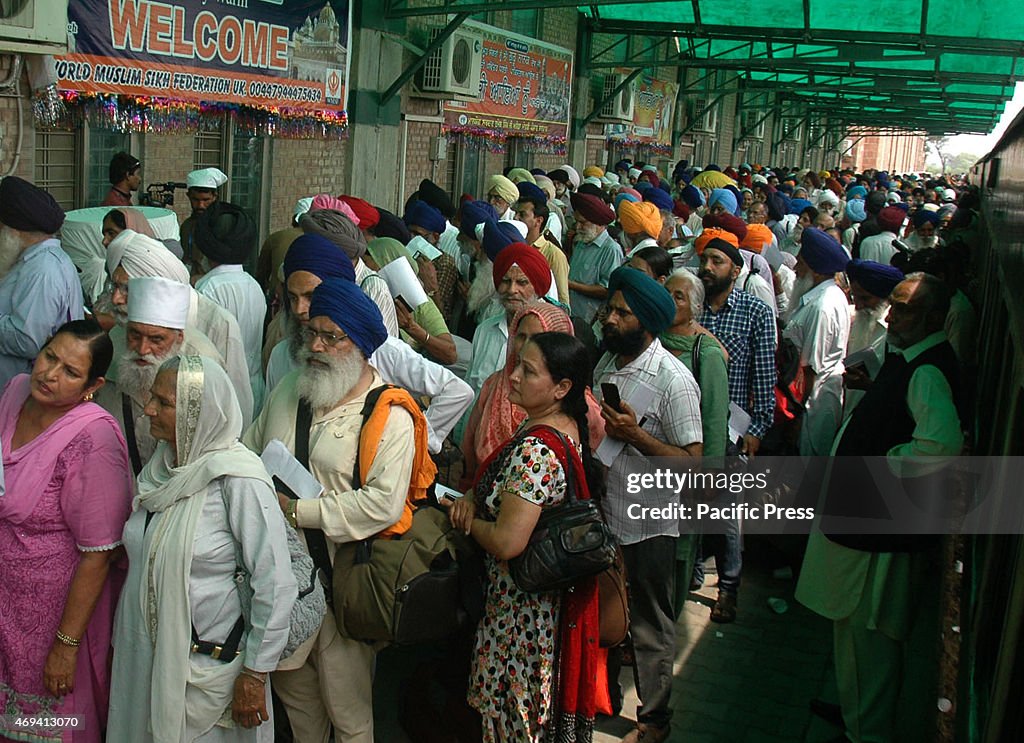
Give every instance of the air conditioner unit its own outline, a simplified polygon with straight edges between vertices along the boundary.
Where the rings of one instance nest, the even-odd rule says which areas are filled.
[[[0,0],[0,52],[16,52],[46,54],[62,54],[68,52],[68,0]]]
[[[478,101],[481,93],[480,85],[483,59],[483,41],[481,35],[470,30],[457,29],[444,41],[440,48],[431,53],[423,67],[419,87],[422,92],[447,96],[468,97]],[[435,39],[442,29],[432,29],[431,34],[431,42]]]
[[[600,119],[607,121],[628,122],[633,121],[635,103],[636,83],[632,81],[620,90],[611,99],[607,98],[622,82],[626,76],[619,74],[611,74],[604,77],[603,86],[602,100],[608,99],[602,107],[600,113]]]
[[[755,140],[763,140],[765,133],[765,112],[754,110],[744,110],[741,115],[741,129],[744,134],[745,138]]]
[[[706,99],[694,99],[693,108],[692,120],[696,122],[695,126],[693,127],[695,131],[709,133],[715,133],[717,126],[717,106],[709,106],[709,101]]]

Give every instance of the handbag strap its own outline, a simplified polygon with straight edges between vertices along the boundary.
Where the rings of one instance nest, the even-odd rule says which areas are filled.
[[[548,425],[540,425],[524,431],[523,436],[534,435],[544,441],[558,455],[558,450],[553,444],[553,440],[559,442],[564,452],[564,457],[558,457],[562,464],[566,479],[566,498],[570,503],[580,500],[579,496],[577,465],[577,460],[582,467],[582,463],[578,454],[564,433]]]
[[[310,404],[305,399],[300,397],[296,414],[295,437],[295,458],[309,471],[309,454],[311,429],[313,413]],[[326,537],[322,529],[309,527],[303,529],[310,555],[316,567],[323,572],[327,585],[331,585],[333,578],[333,569],[327,545]],[[286,490],[284,494],[295,497],[291,490]]]
[[[122,415],[124,423],[126,438],[132,469],[136,477],[140,474],[143,468],[137,442],[133,409],[130,397],[126,394],[122,393]]]

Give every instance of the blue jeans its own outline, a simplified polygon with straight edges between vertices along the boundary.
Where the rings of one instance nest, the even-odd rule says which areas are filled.
[[[693,573],[693,581],[704,583],[704,558],[709,554],[714,556],[718,578],[719,592],[738,595],[742,566],[742,548],[739,522],[735,520],[721,522],[725,527],[725,534],[704,534],[699,545]]]

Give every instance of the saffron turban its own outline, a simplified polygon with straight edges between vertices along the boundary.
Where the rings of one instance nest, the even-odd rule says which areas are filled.
[[[747,224],[742,220],[732,214],[724,213],[713,215],[708,214],[703,217],[702,222],[705,227],[718,227],[732,234],[736,237],[737,245],[745,238],[748,230]]]
[[[876,217],[879,226],[884,230],[898,234],[902,226],[906,216],[906,212],[894,206],[883,208]]]
[[[676,306],[672,297],[662,285],[641,271],[627,266],[623,266],[613,271],[609,279],[608,289],[609,297],[617,291],[621,291],[624,299],[645,330],[656,337],[669,328],[675,320]]]
[[[496,289],[512,266],[518,266],[528,278],[537,296],[542,297],[547,294],[551,286],[552,273],[549,265],[538,249],[521,242],[515,242],[503,248],[493,260],[493,280]]]
[[[515,183],[503,175],[495,174],[488,179],[486,186],[486,194],[496,193],[502,199],[510,204],[514,203],[518,200],[519,192]]]
[[[484,201],[467,201],[462,204],[461,209],[459,229],[464,236],[474,240],[479,240],[476,233],[477,226],[488,221],[498,221],[498,214],[491,205]]]
[[[815,273],[827,275],[845,271],[850,259],[842,245],[830,235],[816,228],[804,228],[801,237],[801,247],[799,255]]]
[[[619,204],[619,221],[624,230],[628,234],[644,233],[653,238],[659,237],[662,227],[662,219],[658,209],[655,205],[649,202],[635,202],[624,201]]]
[[[304,232],[321,235],[342,249],[347,256],[354,261],[366,253],[366,241],[358,226],[350,219],[339,211],[324,209],[307,213],[300,220],[299,226]]]
[[[846,207],[846,213],[852,222],[858,223],[863,221],[867,218],[864,201],[859,199],[853,199],[848,201]]]
[[[52,235],[58,231],[64,222],[65,214],[63,210],[48,192],[25,180],[14,176],[5,176],[0,183],[0,222],[15,230],[39,232]]]
[[[716,237],[704,242],[702,247],[701,254],[710,249],[719,251],[726,255],[734,265],[742,267],[744,263],[742,256],[738,249],[731,243],[719,237]]]
[[[853,259],[847,266],[846,273],[850,280],[855,281],[867,291],[877,297],[886,298],[890,295],[897,284],[904,280],[904,273],[896,267],[862,259]]]
[[[221,264],[236,265],[245,263],[255,250],[258,234],[255,222],[238,206],[218,199],[206,209],[196,220],[193,232],[193,240],[196,246],[210,260]]]
[[[490,220],[484,224],[481,245],[488,258],[493,262],[502,250],[508,246],[522,241],[524,237],[517,226],[511,222]]]
[[[371,229],[379,222],[380,216],[376,208],[367,201],[357,197],[343,194],[337,197],[343,202],[349,205],[358,218],[358,226],[362,229]]]
[[[755,253],[760,254],[766,246],[771,244],[773,239],[773,234],[770,228],[763,224],[749,224],[747,227],[747,234],[741,242],[739,247],[749,250]]]
[[[583,177],[592,177],[601,178],[605,173],[600,167],[596,166],[587,166],[583,171]]]
[[[367,359],[384,343],[388,335],[381,313],[376,304],[352,281],[332,277],[326,279],[314,289],[309,310],[309,317],[327,317],[346,333]]]
[[[106,262],[108,274],[112,276],[119,265],[125,270],[130,279],[156,276],[184,284],[189,284],[189,272],[185,265],[159,241],[126,228],[112,240],[107,249]]]
[[[737,201],[735,195],[730,191],[724,188],[716,188],[711,191],[707,204],[709,209],[718,204],[725,208],[726,212],[731,214],[735,212],[737,207]]]
[[[410,227],[415,225],[429,232],[441,234],[446,231],[446,219],[440,210],[423,200],[416,200],[409,205],[404,218],[405,223]]]
[[[643,200],[654,204],[659,210],[672,211],[674,204],[672,198],[667,192],[659,188],[645,190]]]
[[[694,247],[695,251],[698,255],[702,254],[706,246],[713,240],[720,240],[725,242],[737,250],[739,246],[738,238],[732,233],[717,227],[704,228],[700,235],[694,240]]]
[[[354,282],[355,278],[354,267],[351,260],[332,242],[323,236],[315,234],[303,234],[295,239],[286,252],[283,263],[283,270],[286,280],[295,271],[306,271],[324,280],[328,278],[339,278]]]
[[[357,227],[361,225],[360,220],[353,209],[345,202],[335,197],[328,194],[319,194],[313,198],[312,203],[307,212],[327,209],[340,212],[350,219]]]
[[[588,194],[573,193],[570,198],[573,210],[589,222],[596,225],[609,225],[615,218],[615,213],[604,201],[595,196]],[[634,198],[627,195],[619,195],[625,198]]]
[[[513,168],[508,173],[506,177],[515,184],[527,183],[536,184],[535,175],[523,168]]]

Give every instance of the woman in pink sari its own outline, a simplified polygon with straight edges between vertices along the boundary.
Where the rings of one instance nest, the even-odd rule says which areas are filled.
[[[532,336],[544,332],[559,332],[573,335],[573,326],[565,310],[541,300],[528,305],[518,312],[509,325],[509,340],[505,367],[486,378],[467,424],[463,439],[462,448],[466,463],[460,489],[465,490],[473,485],[479,465],[513,438],[518,428],[527,417],[525,410],[509,402],[510,387],[509,378],[518,361],[519,351]],[[595,451],[604,437],[604,424],[599,405],[588,387],[585,392],[588,409],[587,415],[590,445]]]
[[[82,320],[65,323],[41,350],[31,373],[11,379],[0,399],[0,430],[6,491],[0,498],[0,658],[0,740],[94,743],[102,740],[108,700],[111,625],[119,586],[112,563],[130,507],[132,483],[126,445],[116,421],[90,399],[102,385],[113,351],[109,338],[93,320]],[[16,724],[16,717],[57,717],[79,715],[80,723],[62,730]]]

